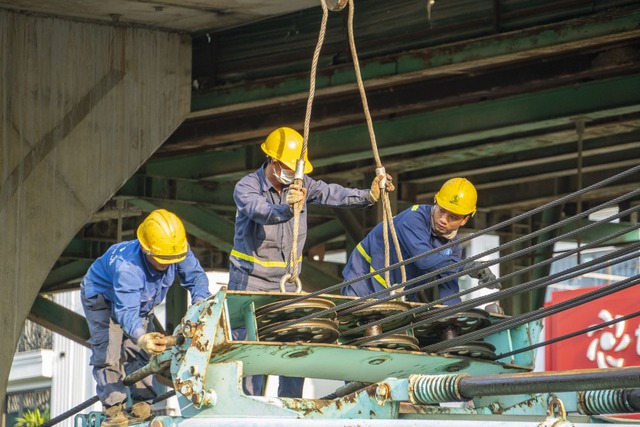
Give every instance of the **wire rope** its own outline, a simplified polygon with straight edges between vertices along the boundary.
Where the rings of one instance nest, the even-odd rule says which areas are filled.
[[[303,184],[303,177],[298,175],[304,172],[304,159],[307,151],[312,108],[315,92],[317,68],[320,54],[325,39],[328,16],[328,8],[325,0],[320,0],[323,12],[318,39],[313,55],[310,76],[310,85],[306,108],[304,123],[302,149],[300,155],[299,163],[296,167],[296,173],[293,185],[301,188]],[[300,221],[300,213],[302,209],[302,204],[293,204],[293,213],[294,217],[292,243],[288,263],[289,276],[288,281],[293,282],[298,279],[298,241]],[[302,172],[299,171],[299,164],[302,163]]]
[[[584,250],[596,247],[605,242],[640,228],[640,224],[636,224],[611,234],[600,238],[588,244],[566,251],[559,255],[510,273],[498,279],[488,282],[482,286],[477,286],[425,304],[405,312],[395,314],[384,318],[350,330],[344,334],[349,335],[379,324],[390,322],[409,313],[421,313],[436,305],[444,303],[452,299],[469,294],[479,289],[490,286],[495,283],[507,280],[532,270],[552,263]],[[540,248],[557,242],[599,225],[621,217],[640,209],[640,208],[632,208],[604,219],[600,222],[593,223],[519,251],[496,260],[481,263],[482,267],[517,258],[526,253],[534,251]],[[469,270],[465,269],[459,272],[413,288],[407,291],[403,291],[398,295],[405,295],[417,292],[423,289],[429,289],[449,279],[463,276]],[[409,280],[405,285],[409,286],[419,282],[432,273]],[[363,305],[359,305],[357,309],[363,309],[376,304],[372,301]],[[388,301],[389,297],[376,300],[380,302]],[[486,252],[478,255],[483,257]],[[348,312],[341,311],[341,315]]]
[[[558,342],[566,340],[574,337],[606,327],[640,316],[640,311],[636,311],[636,312],[623,316],[598,324],[576,331],[538,343],[507,352],[496,355],[495,360],[497,360],[532,350]]]
[[[602,268],[603,264],[597,264],[597,262],[602,262],[602,258],[606,260],[614,257],[615,255],[608,256],[608,257],[602,257],[552,275],[532,281],[523,283],[501,291],[456,304],[441,308],[432,311],[429,317],[420,321],[412,323],[412,326],[404,328],[399,328],[376,335],[379,338],[396,333],[404,332],[410,328],[424,325],[447,317],[482,304],[512,296],[545,286],[557,279],[562,280],[580,275],[597,269]],[[424,312],[433,307],[440,304],[450,298],[443,298],[406,311],[404,315],[412,313],[416,314]],[[624,254],[639,248],[638,244],[620,250]],[[371,340],[366,337],[351,342],[360,344]],[[388,322],[392,321],[397,316],[388,316]],[[566,276],[562,274],[577,272],[579,272],[572,275]],[[465,295],[471,292],[471,290],[463,291]],[[368,326],[373,326],[375,322],[371,322]],[[514,276],[517,272],[509,273]],[[604,266],[612,265],[614,263],[610,263]]]
[[[520,238],[506,244],[502,245],[497,248],[459,262],[444,269],[438,270],[408,281],[398,286],[409,286],[427,278],[443,272],[448,269],[457,267],[463,265],[468,262],[509,246],[519,243],[524,238]],[[386,297],[363,305],[360,299],[350,301],[340,304],[335,307],[314,314],[318,316],[338,311],[345,313],[349,310],[353,311],[383,302],[394,298],[390,297]],[[274,306],[276,308],[285,306],[292,302],[303,300],[312,295],[317,295],[328,292],[334,288],[345,286],[375,275],[375,272],[368,275],[332,286],[321,291],[317,291],[302,297],[297,297],[293,299]],[[640,190],[635,190],[631,192],[583,212],[582,215],[587,215],[606,206],[640,193]],[[530,251],[532,248],[526,248],[501,259],[489,261],[482,263],[483,266],[491,265],[505,259],[511,259],[521,255]],[[602,220],[585,226],[587,229],[616,218],[636,209],[640,209],[640,207],[636,207],[618,214],[613,215]],[[539,234],[564,225],[571,221],[572,217],[551,225],[531,234]],[[283,326],[290,326],[300,321],[311,319],[315,315],[308,315],[288,322]],[[390,289],[386,289],[372,294],[371,293],[370,298],[387,293]],[[430,283],[426,286],[442,283],[443,279],[439,279]],[[464,275],[467,270],[463,270],[462,272],[456,273],[452,276],[458,277]],[[534,246],[532,251],[549,242],[549,241]],[[565,238],[579,231],[575,230],[564,235]],[[412,291],[425,288],[415,287]],[[418,257],[416,257],[404,261],[409,262]],[[399,295],[406,291],[402,291]]]
[[[638,255],[634,252],[640,249],[640,242],[614,252],[606,256],[601,257],[552,275],[542,278],[520,284],[493,294],[487,295],[446,307],[433,310],[432,315],[425,319],[412,323],[411,327],[403,328],[397,328],[375,336],[379,338],[396,333],[404,332],[409,328],[421,326],[428,324],[434,321],[443,319],[450,316],[482,304],[488,303],[497,299],[501,299],[512,296],[545,286],[557,280],[564,280],[578,276],[586,272],[612,265],[619,262],[618,256],[628,256],[630,259]],[[361,344],[370,340],[369,338],[365,337],[354,341],[351,344]],[[614,258],[615,262],[606,262]]]
[[[401,263],[397,263],[390,266],[369,273],[358,278],[332,285],[323,289],[302,295],[273,305],[272,309],[276,309],[314,297],[334,291],[358,282],[394,268],[398,268],[402,264],[406,265],[442,250],[464,243],[478,237],[497,230],[520,221],[548,209],[559,205],[571,200],[577,196],[602,187],[632,174],[640,171],[640,164],[627,170],[595,183],[578,191],[570,193],[555,200],[496,224],[487,227],[481,231],[475,232],[456,240],[405,260]],[[358,299],[344,303],[337,307],[333,311],[358,304]],[[323,314],[333,312],[327,310]],[[309,319],[310,317],[300,319]]]
[[[458,345],[462,345],[489,335],[514,327],[515,323],[521,324],[526,323],[543,318],[548,316],[603,297],[639,284],[640,274],[639,274],[598,289],[555,305],[524,314],[467,334],[439,343],[423,347],[421,350],[429,352],[435,352],[444,350],[449,347]],[[638,254],[631,254],[630,259]]]

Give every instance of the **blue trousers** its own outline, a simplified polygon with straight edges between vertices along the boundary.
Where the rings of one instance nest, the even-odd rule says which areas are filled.
[[[97,395],[104,406],[109,407],[126,401],[129,395],[134,402],[141,401],[150,402],[159,394],[152,376],[147,377],[127,388],[123,382],[125,376],[145,366],[149,361],[149,355],[132,342],[123,332],[121,327],[111,317],[112,306],[110,302],[105,300],[102,295],[86,298],[82,287],[81,292],[81,299],[91,337],[89,341],[91,345],[91,353],[90,364],[93,368],[93,375],[97,383],[96,388]],[[153,330],[153,323],[147,319],[143,324],[149,332]]]

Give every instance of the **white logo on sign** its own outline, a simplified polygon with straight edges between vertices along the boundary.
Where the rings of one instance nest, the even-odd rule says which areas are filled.
[[[624,358],[618,358],[608,353],[614,353],[623,351],[628,347],[631,341],[629,334],[625,333],[626,325],[626,321],[622,321],[615,324],[594,331],[588,332],[587,336],[591,337],[597,334],[590,344],[587,350],[587,358],[591,361],[596,361],[598,368],[623,367],[624,363]],[[604,309],[597,315],[604,323],[613,320],[614,318],[609,311]],[[623,317],[617,314],[615,318]]]

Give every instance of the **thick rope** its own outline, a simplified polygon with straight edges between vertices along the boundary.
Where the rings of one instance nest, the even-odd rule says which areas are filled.
[[[362,103],[372,148],[377,170],[383,169],[377,146],[375,133],[362,77],[356,48],[353,27],[355,5],[353,0],[349,0],[348,27],[349,44],[350,48],[359,91]],[[390,266],[390,256],[387,226],[391,232],[391,234],[399,263],[403,261],[402,255],[393,223],[393,216],[391,212],[390,201],[385,186],[380,187],[380,198],[382,203],[383,215],[383,230],[385,249],[385,267]],[[402,284],[406,281],[406,274],[404,265],[401,265]],[[385,277],[386,283],[390,286],[390,279],[389,270],[385,270]],[[384,172],[384,179],[386,179],[386,172]]]
[[[300,156],[300,160],[304,160],[308,145],[310,122],[311,118],[312,106],[315,94],[316,78],[317,68],[320,54],[325,37],[328,18],[328,9],[325,0],[321,0],[321,4],[323,12],[320,30],[317,43],[314,51],[311,68],[309,93],[307,101],[303,133],[303,144]],[[295,204],[294,211],[293,236],[291,250],[288,262],[289,282],[295,282],[298,275],[298,258],[297,254],[298,250],[299,219],[303,204]],[[292,185],[297,187],[302,188],[304,181],[300,178],[296,178]]]

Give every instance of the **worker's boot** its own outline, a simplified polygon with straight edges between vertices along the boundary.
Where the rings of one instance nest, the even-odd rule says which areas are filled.
[[[117,404],[110,407],[104,409],[107,418],[101,423],[101,427],[126,427],[128,424],[128,419],[124,413],[122,404]]]
[[[129,408],[128,421],[129,424],[135,424],[143,422],[148,419],[152,417],[151,406],[148,402],[136,402]]]

